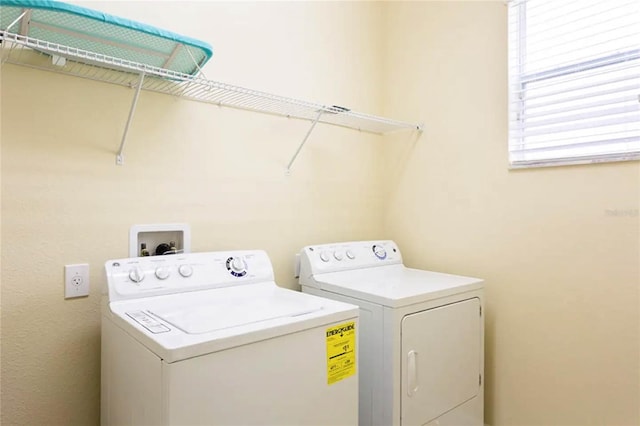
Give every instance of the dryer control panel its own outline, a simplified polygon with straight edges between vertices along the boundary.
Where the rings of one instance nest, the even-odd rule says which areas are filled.
[[[336,243],[304,247],[300,255],[300,276],[308,276],[315,274],[373,267],[385,265],[402,264],[401,254],[397,246],[393,241],[386,240],[384,241],[367,241]]]
[[[130,258],[110,260],[105,263],[107,281],[104,293],[108,295],[110,301],[138,298],[189,291],[209,289],[262,282],[272,282],[274,278],[271,262],[266,252],[259,250],[239,251],[192,253],[174,255]]]

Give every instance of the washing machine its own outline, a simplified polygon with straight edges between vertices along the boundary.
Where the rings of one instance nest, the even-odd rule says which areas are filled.
[[[245,251],[195,253],[110,260],[105,263],[106,281],[102,310],[101,421],[102,425],[244,425],[356,425],[358,421],[358,371],[357,358],[358,306],[282,288],[276,285],[270,260],[265,251]]]
[[[404,266],[399,248],[393,241],[365,241],[306,246],[300,253],[300,282],[303,292],[358,305],[360,309],[359,360],[360,387],[359,394],[359,425],[396,425],[483,425],[484,322],[483,318],[484,290],[483,280],[479,279],[408,268]]]

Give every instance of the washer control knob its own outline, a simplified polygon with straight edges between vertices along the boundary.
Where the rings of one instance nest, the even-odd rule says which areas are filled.
[[[243,259],[238,257],[232,259],[231,266],[232,270],[239,272],[243,271],[245,269],[245,265]]]
[[[386,251],[383,246],[379,245],[374,245],[372,248],[373,251],[375,255],[378,259],[383,260],[385,259],[387,255]]]
[[[226,268],[233,276],[238,277],[242,277],[247,274],[246,265],[245,261],[240,257],[229,257],[226,261]]]
[[[163,280],[167,279],[170,275],[170,270],[168,267],[164,266],[159,266],[161,267],[156,268],[155,273],[156,277],[161,280]]]
[[[334,258],[339,261],[342,261],[344,257],[344,255],[342,251],[335,251],[333,254]]]
[[[135,283],[139,283],[143,281],[145,277],[144,273],[140,267],[133,267],[129,272],[129,279]]]
[[[330,260],[330,256],[329,255],[326,251],[322,251],[320,254],[320,259],[324,262],[328,262]]]
[[[184,265],[184,264],[179,266],[178,271],[181,276],[186,278],[190,277],[193,273],[193,268],[189,265]]]
[[[350,259],[352,260],[355,259],[355,253],[353,251],[349,250],[346,251],[346,256]]]

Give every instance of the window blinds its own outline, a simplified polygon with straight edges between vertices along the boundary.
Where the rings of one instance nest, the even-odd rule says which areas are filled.
[[[640,159],[640,0],[515,0],[509,2],[509,156],[512,167],[523,167]]]

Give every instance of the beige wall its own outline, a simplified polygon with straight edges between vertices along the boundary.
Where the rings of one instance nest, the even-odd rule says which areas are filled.
[[[486,321],[486,422],[495,425],[640,425],[639,343],[640,229],[637,213],[640,202],[640,168],[638,162],[512,171],[507,169],[506,8],[502,2],[430,2],[426,3],[395,3],[387,12],[387,114],[404,117],[419,112],[427,128],[417,143],[398,135],[385,149],[388,165],[386,236],[397,240],[410,266],[479,276],[486,279],[487,314]],[[628,216],[614,216],[610,211],[628,212]]]
[[[417,140],[410,132],[384,138],[318,125],[288,177],[283,170],[308,128],[307,123],[209,106],[143,92],[129,136],[123,168],[113,164],[133,92],[128,89],[11,66],[2,68],[2,217],[2,424],[97,424],[99,408],[99,304],[105,259],[128,256],[128,229],[134,223],[190,222],[195,251],[255,247],[270,252],[280,285],[297,288],[291,273],[291,255],[306,243],[386,237],[398,240],[408,265],[479,276],[487,278],[487,422],[496,425],[639,424],[639,218],[607,215],[607,211],[639,208],[640,169],[637,163],[511,171],[506,168],[506,10],[502,2],[373,3],[319,2],[281,3],[176,3],[92,2],[89,6],[210,41],[216,54],[205,70],[209,78],[299,98],[349,106],[360,110],[425,123],[427,129]],[[92,288],[89,299],[63,300],[63,264],[89,262]]]
[[[143,92],[125,149],[125,166],[115,166],[115,157],[134,92],[129,89],[8,65],[2,70],[2,423],[8,425],[86,425],[99,423],[100,286],[104,283],[103,265],[107,259],[128,256],[128,234],[131,224],[185,222],[191,225],[193,251],[262,247],[272,256],[279,284],[296,289],[293,273],[293,256],[304,244],[373,237],[382,226],[382,195],[377,188],[382,138],[344,129],[318,125],[293,167],[291,176],[285,176],[285,167],[310,125],[305,122],[222,108]],[[347,106],[374,113],[381,113],[381,52],[375,48],[382,8],[373,4],[313,3],[198,3],[189,8],[177,3],[154,2],[154,6],[126,2],[90,6],[211,41],[216,53],[206,71],[208,78],[299,98]],[[89,262],[91,270],[91,294],[87,299],[63,300],[63,264]]]

